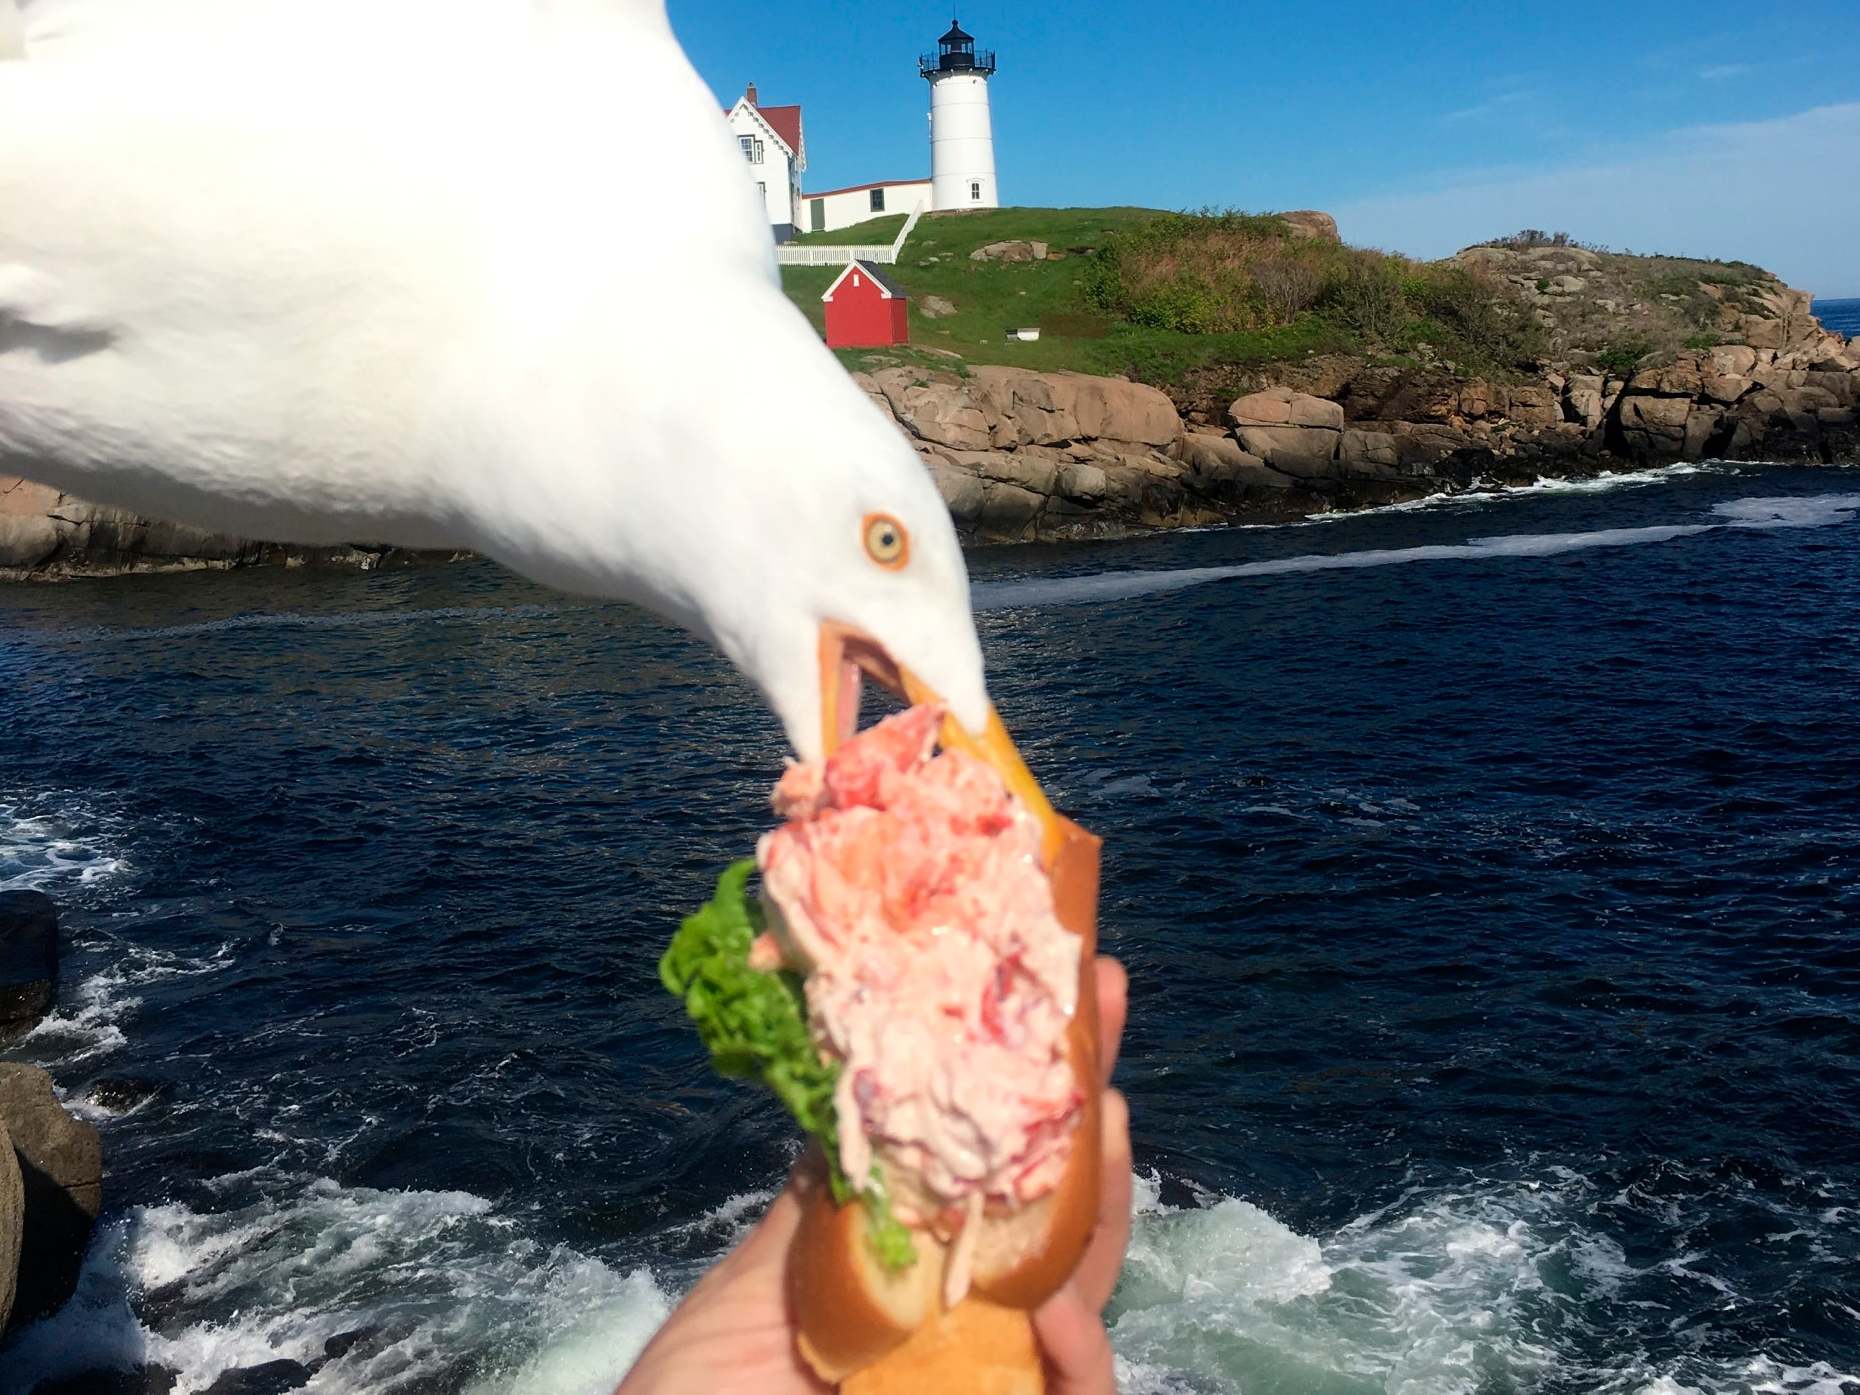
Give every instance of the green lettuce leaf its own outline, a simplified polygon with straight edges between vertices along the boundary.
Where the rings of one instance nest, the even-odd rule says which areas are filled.
[[[711,901],[684,921],[659,962],[660,979],[668,991],[682,1000],[717,1070],[727,1077],[759,1080],[773,1091],[804,1130],[821,1142],[835,1199],[844,1204],[854,1193],[840,1166],[834,1091],[841,1067],[820,1057],[807,1029],[804,993],[799,977],[788,971],[764,972],[748,965],[749,947],[763,928],[760,908],[747,896],[747,881],[756,864],[745,858],[723,871]],[[868,1212],[868,1231],[881,1262],[894,1271],[908,1266],[917,1256],[909,1231],[895,1218],[876,1166],[860,1197]]]

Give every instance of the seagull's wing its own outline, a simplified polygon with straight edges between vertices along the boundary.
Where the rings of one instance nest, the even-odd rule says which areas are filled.
[[[319,543],[361,536],[418,546],[462,544],[448,517],[427,529],[450,483],[472,469],[488,474],[507,453],[483,419],[499,409],[493,385],[535,368],[531,344],[561,340],[570,319],[601,325],[618,341],[564,362],[571,369],[653,351],[654,337],[628,327],[668,314],[662,258],[627,253],[648,239],[648,191],[677,187],[694,217],[696,258],[719,278],[774,278],[768,236],[715,99],[685,61],[657,0],[26,0],[26,61],[0,63],[0,473],[24,473],[79,495],[231,533]],[[639,131],[655,133],[644,150],[628,152]],[[225,14],[223,32],[198,21]]]

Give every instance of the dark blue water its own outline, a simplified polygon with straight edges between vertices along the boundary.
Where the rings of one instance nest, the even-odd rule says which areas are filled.
[[[1107,837],[1105,940],[1132,968],[1134,1013],[1119,1080],[1133,1102],[1143,1208],[1114,1319],[1126,1390],[1505,1395],[1860,1390],[1860,472],[1688,468],[1309,524],[976,553],[982,624],[998,703],[1057,800]],[[364,1334],[317,1377],[316,1392],[605,1391],[690,1277],[732,1240],[781,1175],[792,1146],[772,1108],[710,1076],[652,969],[667,932],[766,822],[764,795],[782,755],[775,727],[718,661],[636,613],[562,600],[482,565],[403,573],[251,572],[0,590],[0,883],[44,886],[65,904],[72,946],[56,1017],[8,1054],[46,1064],[107,1140],[107,1216],[77,1303],[0,1351],[0,1391],[96,1363],[166,1363],[195,1392],[232,1367],[318,1355],[338,1333]],[[127,1075],[159,1085],[154,1099],[119,1117],[92,1103],[96,1081]]]
[[[1813,301],[1812,311],[1826,329],[1852,337],[1860,336],[1860,299],[1836,299]]]

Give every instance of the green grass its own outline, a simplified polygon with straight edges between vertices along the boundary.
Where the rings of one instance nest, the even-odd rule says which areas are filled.
[[[1337,314],[1309,311],[1259,324],[1176,324],[1120,311],[1092,290],[1102,284],[1103,261],[1093,256],[1112,239],[1149,239],[1158,224],[1175,220],[1157,209],[1113,207],[1060,209],[1014,208],[924,217],[919,223],[892,272],[911,294],[911,341],[914,349],[951,352],[967,363],[1124,376],[1165,387],[1182,385],[1191,378],[1334,352],[1366,352],[1376,340],[1384,351],[1407,352],[1421,341],[1464,352],[1463,305],[1423,303],[1402,315],[1401,334],[1371,334]],[[839,269],[783,267],[783,286],[818,330],[825,331],[820,297]],[[1018,240],[1042,241],[1059,259],[1020,263],[972,260],[970,253],[987,244]],[[1283,236],[1275,218],[1228,215],[1220,226],[1264,236]],[[852,369],[884,365],[889,351],[850,351],[840,356]],[[922,312],[929,295],[951,302],[955,312],[931,319]],[[1008,329],[1038,325],[1043,336],[1032,343],[1007,338]],[[1373,258],[1375,254],[1311,248],[1318,257]],[[927,354],[924,366],[937,366],[938,355]]]
[[[908,218],[907,213],[883,216],[833,231],[803,234],[792,240],[797,245],[826,245],[843,246],[877,244],[888,245],[894,241]]]

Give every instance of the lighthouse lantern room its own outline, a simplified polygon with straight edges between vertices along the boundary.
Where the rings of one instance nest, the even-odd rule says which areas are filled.
[[[920,73],[931,83],[932,209],[939,211],[998,207],[988,84],[997,67],[993,51],[976,51],[974,38],[953,21],[949,30],[939,41],[937,52],[919,57]]]

